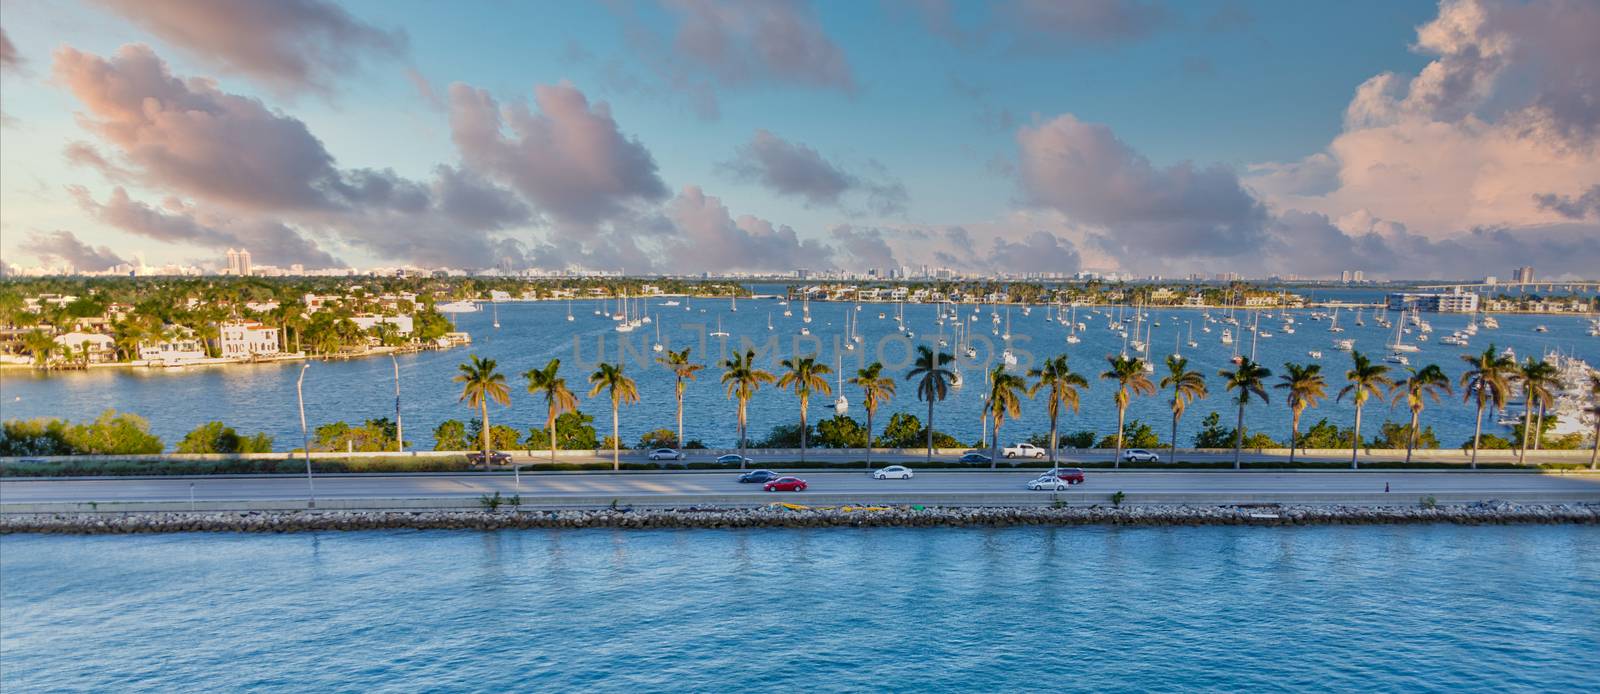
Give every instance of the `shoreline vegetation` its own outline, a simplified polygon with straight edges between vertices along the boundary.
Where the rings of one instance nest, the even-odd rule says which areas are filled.
[[[105,365],[168,366],[242,363],[316,357],[363,358],[393,353],[379,348],[442,348],[470,342],[439,309],[465,303],[525,301],[613,301],[621,297],[746,298],[756,296],[742,283],[762,280],[601,277],[517,278],[438,276],[414,277],[178,277],[130,278],[43,277],[0,280],[0,368],[83,369]],[[1312,285],[1263,282],[1048,280],[816,280],[772,279],[786,284],[783,299],[869,303],[1119,306],[1154,308],[1247,309],[1378,306],[1381,302],[1314,301],[1315,292],[1348,289],[1343,285]],[[1548,294],[1498,293],[1486,302],[1484,313],[1543,313],[1583,315],[1600,311],[1600,296],[1555,292],[1563,283],[1553,282]],[[273,347],[258,343],[228,347],[224,326],[232,324],[270,329]],[[1404,289],[1410,284],[1359,286]]]
[[[134,460],[112,457],[102,460],[74,460],[24,459],[0,463],[0,478],[103,477],[141,477],[235,475],[305,476],[307,467],[303,457],[281,457],[264,458]],[[466,473],[495,474],[517,470],[523,473],[605,471],[739,471],[739,464],[710,461],[672,462],[627,461],[615,466],[610,462],[582,461],[551,462],[536,455],[483,471],[482,466],[469,461],[466,453],[414,458],[388,457],[312,458],[311,468],[315,475],[348,474]],[[1116,469],[1156,471],[1166,470],[1181,471],[1235,470],[1274,471],[1289,470],[1326,471],[1350,470],[1347,461],[1246,461],[1237,469],[1231,461],[1202,461],[1180,459],[1169,462],[1122,462]],[[863,472],[868,469],[865,454],[859,460],[801,461],[795,456],[763,459],[758,466],[789,471]],[[947,460],[914,463],[915,469],[948,471],[1045,470],[1053,466],[1048,461],[1033,459],[1000,461],[996,469],[985,463],[965,463]],[[1479,461],[1478,470],[1560,472],[1589,470],[1587,463],[1580,460]],[[1361,461],[1362,470],[1464,470],[1467,462],[1404,460],[1404,451],[1395,451],[1392,458],[1377,457]],[[1061,463],[1093,471],[1115,469],[1109,459]]]
[[[1145,527],[1243,525],[1286,526],[1446,523],[1468,525],[1503,524],[1600,524],[1600,504],[1517,504],[1498,500],[1441,506],[1426,496],[1409,505],[1371,506],[1218,505],[1214,506],[1106,504],[1042,507],[996,507],[850,506],[819,508],[777,504],[749,509],[665,509],[523,510],[509,504],[479,511],[303,511],[247,512],[148,512],[117,514],[7,514],[0,517],[0,535],[23,533],[93,535],[212,532],[267,533],[386,530],[637,529],[845,528],[977,528],[1028,525]]]

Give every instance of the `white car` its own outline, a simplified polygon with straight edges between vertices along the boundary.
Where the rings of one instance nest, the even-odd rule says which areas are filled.
[[[895,479],[909,480],[913,478],[913,471],[906,467],[899,465],[892,465],[873,472],[873,478],[878,480]]]
[[[1065,491],[1072,483],[1066,479],[1046,474],[1028,482],[1026,486],[1029,491]]]
[[[1157,454],[1143,449],[1129,449],[1123,452],[1122,460],[1126,462],[1159,462],[1160,458]]]
[[[1046,450],[1033,444],[1024,442],[1004,449],[1004,456],[1008,458],[1029,457],[1039,459],[1046,457]]]
[[[682,452],[669,448],[656,449],[649,453],[648,459],[652,461],[666,460],[670,460],[674,461],[683,460],[685,456]]]

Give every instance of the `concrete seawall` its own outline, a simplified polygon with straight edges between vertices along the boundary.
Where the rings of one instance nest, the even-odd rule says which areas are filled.
[[[711,508],[734,509],[758,508],[780,502],[813,506],[869,505],[1033,508],[1059,506],[1091,506],[1112,504],[1114,491],[1100,490],[1088,491],[1044,492],[919,492],[768,494],[642,494],[552,495],[522,494],[520,508],[530,510],[599,509],[618,507],[642,509]],[[1126,492],[1120,503],[1125,506],[1214,506],[1237,505],[1352,506],[1372,507],[1417,506],[1426,498],[1439,505],[1461,505],[1492,501],[1506,501],[1529,504],[1600,504],[1600,488],[1592,490],[1432,493],[1424,496],[1385,493],[1319,492]],[[29,502],[0,504],[0,514],[112,514],[180,512],[275,512],[313,509],[324,511],[426,511],[477,510],[483,506],[479,496],[460,495],[443,497],[392,497],[318,498],[312,507],[305,498],[274,499],[175,501]]]
[[[411,529],[491,530],[540,528],[685,529],[880,527],[985,527],[1027,525],[1100,525],[1133,526],[1381,524],[1418,523],[1492,524],[1523,523],[1600,524],[1600,504],[1516,504],[1505,501],[1441,506],[1232,506],[1153,505],[1030,507],[906,507],[788,508],[776,505],[753,509],[631,509],[476,511],[437,510],[407,511],[154,512],[115,514],[13,514],[0,517],[0,533],[103,534],[134,534],[184,532],[257,532],[268,533]]]

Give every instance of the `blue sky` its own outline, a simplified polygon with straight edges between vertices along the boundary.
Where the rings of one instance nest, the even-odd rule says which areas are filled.
[[[263,262],[456,265],[517,264],[661,271],[932,263],[978,272],[1066,270],[1295,272],[1317,276],[1362,262],[1372,275],[1496,270],[1509,244],[1485,233],[1513,234],[1531,262],[1588,254],[1595,220],[1583,197],[1597,183],[1594,113],[1551,106],[1594,99],[1592,79],[1548,74],[1550,64],[1593,57],[1582,39],[1527,35],[1542,25],[1583,30],[1598,12],[1585,2],[1159,2],[1094,0],[1072,3],[900,1],[870,2],[463,3],[296,0],[261,18],[233,0],[8,2],[0,26],[16,51],[1,73],[4,148],[0,148],[0,247],[10,264],[94,262],[142,251],[150,261],[218,261],[222,244],[258,244]],[[314,214],[186,184],[157,149],[197,134],[160,125],[119,140],[105,124],[134,116],[91,108],[98,73],[134,74],[119,52],[132,43],[149,47],[144,60],[179,78],[215,79],[217,96],[259,100],[266,122],[298,121],[331,160]],[[469,154],[459,139],[454,85],[479,90],[495,102],[479,118],[518,103],[541,115],[534,88],[560,85],[599,115],[596,150],[567,151],[562,165],[594,172],[578,183],[539,167],[547,152],[504,119],[499,134]],[[393,204],[336,191],[365,169],[391,172],[396,183],[434,191],[411,237],[390,238],[407,217]],[[435,173],[444,164],[521,209],[484,224],[446,210]],[[1432,173],[1421,161],[1442,149],[1482,174],[1441,189],[1410,191],[1371,172],[1403,169],[1410,186],[1456,177],[1463,165]],[[130,204],[162,214],[160,230],[109,212],[117,188]],[[201,142],[215,161],[185,163],[225,171],[240,142]],[[97,166],[63,154],[74,142],[90,145],[110,163]],[[1383,115],[1353,122],[1363,84]],[[1543,171],[1509,190],[1494,171]],[[283,75],[283,57],[307,57],[310,74]],[[1507,44],[1499,63],[1464,59]],[[562,212],[561,194],[583,198],[582,213]],[[1439,84],[1474,84],[1470,93],[1438,95]],[[1401,266],[1387,256],[1420,255],[1438,261]],[[694,247],[729,248],[712,266]],[[1529,134],[1525,123],[1536,118],[1563,126]],[[1324,257],[1298,260],[1293,249],[1314,244]],[[696,52],[720,45],[737,49],[712,59]],[[83,57],[63,73],[61,50]],[[182,97],[154,96],[179,113]],[[570,136],[558,116],[540,122]]]

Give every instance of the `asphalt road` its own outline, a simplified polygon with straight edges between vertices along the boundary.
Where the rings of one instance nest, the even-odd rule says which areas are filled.
[[[676,495],[740,496],[802,500],[808,494],[859,494],[865,501],[880,493],[1017,493],[1038,470],[990,472],[924,471],[911,480],[875,480],[860,472],[799,473],[811,487],[807,493],[765,494],[759,485],[738,483],[736,472],[551,473],[521,474],[520,487],[512,474],[385,475],[363,474],[317,476],[314,481],[318,499],[475,497],[495,491],[541,497],[569,497]],[[1112,472],[1089,470],[1085,485],[1073,487],[1074,491],[1145,493],[1210,493],[1219,494],[1304,493],[1373,494],[1388,489],[1398,497],[1438,494],[1476,494],[1488,499],[1501,492],[1540,493],[1581,500],[1600,500],[1600,475],[1479,472],[1370,471],[1366,472]],[[309,491],[305,477],[276,477],[135,478],[131,479],[13,479],[0,481],[0,503],[189,501],[231,501],[306,499]]]
[[[1548,462],[1588,463],[1589,450],[1568,451],[1535,451],[1529,458],[1529,463]],[[1417,451],[1415,462],[1467,464],[1471,456],[1456,450]],[[807,460],[818,462],[862,462],[863,454],[829,449],[813,449],[807,452]],[[1058,463],[1065,466],[1089,462],[1106,463],[1115,458],[1112,450],[1097,451],[1083,455],[1058,454]],[[1184,462],[1233,462],[1233,453],[1190,453],[1180,449],[1175,459]],[[896,463],[913,464],[925,461],[926,456],[920,453],[894,454],[878,452],[872,458],[875,465]],[[1347,463],[1351,460],[1348,450],[1330,454],[1315,454],[1297,453],[1295,460],[1303,462]],[[1369,454],[1363,450],[1358,459],[1364,462],[1395,461],[1404,460],[1404,451],[1376,450]],[[565,451],[558,460],[571,463],[612,462],[609,453],[598,455],[578,455]],[[1287,454],[1258,454],[1244,450],[1240,459],[1245,462],[1287,462]],[[1516,458],[1514,451],[1482,451],[1478,462],[1514,462]],[[513,458],[515,463],[530,464],[548,461],[548,455],[535,451],[531,456],[522,451],[516,451]],[[624,450],[619,457],[623,462],[648,462],[645,453]],[[717,456],[689,451],[685,462],[710,462]],[[954,462],[959,455],[934,455],[935,460]],[[758,465],[765,464],[763,455],[752,450],[750,457],[756,459]],[[1155,451],[1164,462],[1170,458],[1166,448]],[[970,449],[987,455],[988,449]],[[786,456],[785,461],[793,460],[795,456]],[[1002,456],[1002,465],[1007,460]]]

